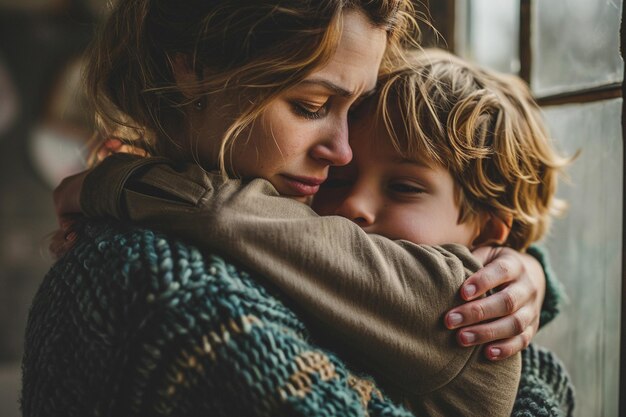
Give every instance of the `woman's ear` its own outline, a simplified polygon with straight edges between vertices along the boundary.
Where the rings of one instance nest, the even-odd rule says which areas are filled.
[[[487,213],[480,219],[481,226],[479,234],[472,243],[472,247],[475,248],[482,246],[497,245],[503,245],[507,239],[510,232],[512,221],[512,215],[508,214],[497,216],[491,213]]]

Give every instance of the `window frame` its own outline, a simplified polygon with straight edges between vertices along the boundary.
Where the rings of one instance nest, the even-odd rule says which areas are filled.
[[[467,7],[467,2],[451,0],[441,0],[432,2],[416,0],[417,9],[421,11],[426,10],[425,15],[432,17],[432,21],[444,42],[438,42],[433,36],[432,31],[425,31],[424,36],[424,45],[443,47],[463,56],[461,37],[465,35],[466,27],[465,18],[468,14],[463,10]],[[566,92],[535,97],[541,108],[571,104],[590,103],[626,97],[626,83],[622,82],[609,83],[591,88],[581,88]],[[620,416],[626,416],[626,272],[624,260],[626,256],[626,206],[622,200],[622,239],[621,284],[620,339],[619,355],[620,359],[618,392],[619,396],[618,412]],[[531,71],[532,67],[532,15],[533,7],[538,0],[519,0],[520,15],[519,36],[519,53],[520,67],[519,76],[530,84]],[[626,62],[625,58],[626,44],[626,5],[622,3],[622,13],[620,27],[620,52],[626,75]],[[622,118],[621,123],[624,158],[626,162],[626,144],[623,143],[626,136],[626,106],[622,100]],[[623,198],[626,198],[626,169],[622,179],[623,187]]]

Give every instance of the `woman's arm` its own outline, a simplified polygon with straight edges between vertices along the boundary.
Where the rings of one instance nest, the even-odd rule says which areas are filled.
[[[461,302],[457,294],[462,281],[480,266],[466,249],[460,246],[428,247],[367,234],[350,221],[339,217],[319,217],[306,205],[281,197],[266,180],[254,180],[247,184],[208,174],[193,164],[177,169],[163,160],[117,155],[106,160],[86,178],[81,199],[82,210],[89,216],[113,215],[118,218],[133,220],[188,239],[192,242],[230,257],[265,277],[291,299],[304,317],[322,324],[323,334],[336,344],[346,346],[358,362],[385,375],[394,383],[403,385],[415,393],[429,392],[446,384],[460,372],[476,348],[459,347],[442,321],[445,311]],[[418,374],[410,369],[428,370]]]

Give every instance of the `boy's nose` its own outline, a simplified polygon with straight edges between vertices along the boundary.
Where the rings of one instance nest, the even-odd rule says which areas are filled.
[[[361,227],[365,227],[373,225],[375,221],[375,215],[374,202],[370,200],[367,196],[353,193],[348,196],[337,209],[337,213],[336,214],[349,219]]]

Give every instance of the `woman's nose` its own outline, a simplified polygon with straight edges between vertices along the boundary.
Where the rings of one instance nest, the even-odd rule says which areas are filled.
[[[344,199],[341,204],[337,207],[336,214],[349,219],[361,227],[365,227],[373,225],[376,219],[375,212],[375,202],[365,193],[356,191],[358,192],[353,192]]]
[[[342,166],[348,164],[352,159],[352,150],[349,144],[348,125],[347,120],[329,125],[323,139],[312,148],[311,152],[311,156],[315,159],[325,164],[335,166]]]

